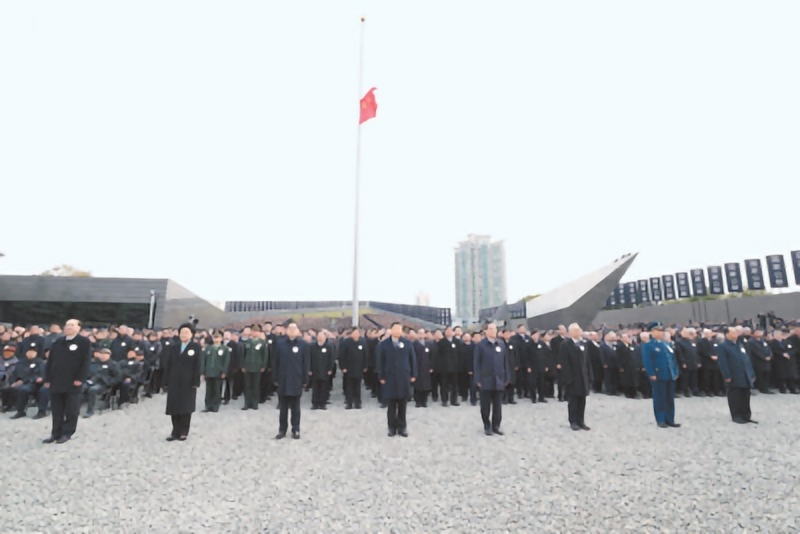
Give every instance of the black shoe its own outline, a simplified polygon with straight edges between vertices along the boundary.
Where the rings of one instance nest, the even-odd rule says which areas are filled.
[[[739,424],[747,424],[747,421],[743,419],[739,418],[736,418],[732,419],[733,422]]]
[[[446,401],[444,401],[440,404],[444,407],[448,407],[448,402]]]
[[[501,436],[505,434],[498,428],[494,428],[496,429],[492,429],[492,433]]]
[[[170,442],[174,441],[178,439],[176,436],[171,435],[166,438],[166,441]]]
[[[222,403],[222,405],[227,405],[229,401],[227,400],[223,400]]]
[[[581,427],[577,424],[573,424],[575,423],[571,424],[570,423],[570,427],[573,431],[577,431],[581,430]]]
[[[452,406],[460,406],[460,403],[456,403],[458,402],[454,403],[451,403]]]
[[[590,427],[589,427],[583,423],[582,423],[578,425],[582,430],[589,431],[590,429]]]
[[[312,405],[311,410],[317,410],[320,408],[316,405]]]
[[[477,401],[471,401],[470,403],[472,406],[476,406],[477,405]]]
[[[63,444],[67,442],[71,439],[70,436],[62,436],[55,442],[58,444]]]
[[[387,404],[385,403],[381,403],[380,406],[382,409],[386,409],[387,408]]]
[[[292,439],[298,440],[299,438],[300,440],[300,433],[296,431],[292,431]]]
[[[389,429],[388,432],[388,436],[390,437],[394,437],[396,434],[396,430],[392,429]]]
[[[206,409],[201,410],[201,413],[208,413],[210,410],[208,408],[204,408]]]
[[[539,401],[537,402],[541,403],[545,403],[549,402],[544,398],[541,398],[537,400]]]
[[[355,405],[355,409],[360,409],[358,410],[362,409],[362,405],[359,403]]]
[[[47,417],[47,413],[43,411],[39,411],[32,419],[36,420],[37,419],[41,419]]]
[[[17,412],[13,416],[12,415],[10,419],[14,420],[15,419],[25,418],[26,417],[26,413],[24,412]]]
[[[83,416],[83,418],[87,419],[93,416],[94,414],[92,410],[88,410]]]
[[[792,394],[796,394],[794,395],[800,394],[800,390],[790,390],[791,395]]]
[[[58,438],[54,436],[50,436],[50,437],[43,439],[42,442],[44,444],[48,444],[55,443],[58,439]]]
[[[689,398],[693,397],[693,393],[690,391],[686,391],[685,393],[685,397],[688,398]]]
[[[680,428],[681,426],[681,424],[675,423],[666,423],[667,426],[673,428]]]
[[[657,423],[657,426],[660,428],[668,428],[668,425],[665,423]]]
[[[564,402],[567,400],[563,398],[559,398],[558,401],[560,402]]]
[[[775,394],[775,392],[771,390],[767,390],[763,392],[763,393],[771,395]]]
[[[352,405],[346,405],[345,408],[346,410],[350,410],[354,408],[353,407]]]
[[[402,437],[406,438],[408,437],[408,433],[406,429],[400,429],[398,432],[398,434]]]
[[[514,405],[518,403],[513,399],[509,401],[508,404]]]
[[[491,428],[485,428],[484,433],[488,436],[492,436],[493,434]]]
[[[323,405],[319,406],[320,411],[321,410],[326,410],[326,408],[327,410],[326,405]]]
[[[750,419],[751,420],[747,420],[746,423],[757,424],[758,424],[758,422],[754,420]]]
[[[250,408],[246,406],[244,407],[242,407],[241,410],[244,411],[248,410]]]
[[[706,396],[705,392],[701,391],[697,393],[694,395],[701,398],[705,398]]]
[[[249,409],[254,410],[258,410],[259,408],[259,406],[257,405],[254,406]]]
[[[276,440],[280,440],[286,437],[286,433],[284,432],[279,432],[275,437]]]
[[[185,441],[187,440],[187,436],[181,436],[176,439],[179,441]]]

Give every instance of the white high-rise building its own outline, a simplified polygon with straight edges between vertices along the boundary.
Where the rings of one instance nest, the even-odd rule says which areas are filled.
[[[421,292],[416,295],[416,305],[421,306],[430,306],[430,298],[428,294],[424,292]]]
[[[506,302],[507,297],[506,288],[506,271],[505,252],[503,240],[492,242],[490,236],[469,235],[466,241],[460,242],[455,251],[456,309],[456,316],[463,321],[470,323],[477,322],[480,309],[498,306]]]

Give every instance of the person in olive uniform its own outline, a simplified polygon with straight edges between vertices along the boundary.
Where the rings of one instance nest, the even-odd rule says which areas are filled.
[[[326,409],[327,392],[330,381],[329,380],[335,365],[335,352],[328,342],[327,336],[326,332],[322,331],[317,334],[316,342],[311,345],[310,350],[311,366],[312,398],[312,410],[322,409]]]
[[[296,324],[292,323],[287,327],[287,336],[276,341],[275,357],[272,369],[280,404],[279,431],[275,438],[279,440],[284,438],[288,429],[288,412],[291,411],[292,439],[300,439],[300,400],[304,386],[311,376],[310,357],[310,351],[307,343],[299,336],[300,332]]]
[[[255,336],[240,342],[242,372],[244,376],[244,405],[242,410],[257,410],[259,403],[261,373],[266,371],[268,360],[268,350],[266,342]],[[251,331],[257,333],[258,327],[254,326]]]
[[[217,331],[213,335],[213,344],[208,346],[203,350],[201,362],[201,378],[206,382],[205,405],[203,412],[218,412],[221,402],[222,385],[226,377],[230,360],[230,350],[227,346],[223,344],[223,336],[221,332]]]
[[[172,416],[173,432],[167,437],[167,441],[186,441],[190,428],[191,418],[196,406],[196,392],[200,384],[201,346],[193,341],[194,329],[192,324],[187,323],[180,326],[179,331],[179,341],[172,345],[164,372],[164,379],[167,389],[166,414]]]

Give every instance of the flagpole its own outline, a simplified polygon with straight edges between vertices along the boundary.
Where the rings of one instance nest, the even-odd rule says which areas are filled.
[[[352,327],[358,327],[359,323],[358,275],[359,221],[360,189],[361,153],[361,125],[359,122],[357,136],[355,190],[355,211],[354,234],[354,252],[353,275],[352,319]],[[358,84],[358,102],[361,98],[363,89],[364,40],[364,27],[365,19],[362,15],[360,29],[359,65]]]

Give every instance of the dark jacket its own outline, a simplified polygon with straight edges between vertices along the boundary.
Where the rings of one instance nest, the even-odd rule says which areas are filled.
[[[638,362],[640,356],[637,356],[636,347],[632,342],[626,345],[621,341],[616,344],[617,365],[619,373],[619,383],[620,387],[628,389],[636,389],[639,385],[639,371],[641,366]]]
[[[45,354],[45,338],[40,335],[34,335],[23,339],[21,343],[18,344],[17,349],[17,357],[21,360],[26,359],[26,353],[29,348],[33,348],[37,350],[37,357],[43,358]]]
[[[769,343],[771,348],[775,365],[775,369],[780,380],[798,380],[798,375],[797,356],[800,352],[800,347],[796,346],[793,339],[790,338],[782,341],[779,341],[774,339]]]
[[[591,368],[586,350],[582,343],[575,343],[571,338],[563,341],[559,349],[558,362],[561,367],[558,375],[559,383],[566,386],[566,394],[573,396],[588,396],[593,379]]]
[[[688,371],[697,370],[700,363],[697,347],[697,342],[682,338],[677,340],[674,350],[676,359],[680,369],[684,369]]]
[[[21,381],[23,385],[30,385],[35,383],[39,378],[44,382],[46,370],[46,363],[44,359],[38,357],[32,360],[24,359],[26,360],[20,362],[15,368],[9,384],[10,385],[17,381]]]
[[[718,346],[718,360],[720,372],[725,380],[732,380],[727,385],[738,388],[751,388],[754,383],[755,377],[755,373],[744,346],[726,339],[725,341]]]
[[[78,335],[71,340],[67,340],[64,336],[53,343],[48,360],[45,382],[49,383],[51,393],[77,393],[81,392],[81,386],[75,386],[72,382],[77,381],[82,383],[86,380],[91,357],[91,343],[88,338]]]
[[[160,341],[156,341],[148,344],[147,350],[145,353],[145,361],[151,369],[159,369],[160,367],[161,361],[160,357],[163,349],[162,343]]]
[[[107,388],[111,388],[119,384],[122,376],[117,362],[110,359],[105,362],[101,362],[94,359],[90,365],[90,371],[86,383],[89,386],[104,386]]]
[[[426,341],[417,341],[413,343],[417,361],[417,379],[414,384],[415,391],[426,392],[432,390],[431,375],[431,344]],[[469,366],[471,371],[472,362],[470,362]]]
[[[711,358],[717,356],[717,342],[704,338],[700,338],[697,342],[697,350],[700,361],[704,369],[717,370],[718,366],[717,360]]]
[[[462,341],[457,346],[458,359],[457,372],[460,373],[464,373],[471,372],[472,370],[474,354],[474,344],[471,342],[468,344]]]
[[[196,391],[200,384],[202,348],[199,344],[193,341],[189,342],[185,350],[181,352],[181,343],[178,341],[171,344],[164,370],[163,383],[167,390],[166,415],[187,415],[195,412],[196,400]]]
[[[15,368],[20,360],[15,356],[10,357],[12,358],[0,358],[0,387],[10,384],[13,373]]]
[[[327,380],[328,376],[328,372],[332,372],[335,365],[335,352],[331,343],[327,341],[324,345],[320,346],[317,342],[312,343],[310,347],[310,354],[312,379],[317,380]]]
[[[746,351],[751,360],[752,365],[754,370],[759,371],[771,371],[771,365],[772,351],[764,338],[758,339],[752,336],[745,346]]]
[[[273,361],[273,377],[277,386],[277,392],[279,396],[301,396],[304,387],[308,381],[311,367],[310,350],[308,344],[302,339],[298,337],[293,340],[284,336],[273,343],[275,350],[275,357]]]
[[[445,373],[454,373],[458,371],[458,348],[461,343],[461,341],[454,337],[452,340],[442,339],[437,342],[438,354],[440,362],[440,372]]]
[[[361,338],[355,342],[352,338],[346,338],[341,342],[339,350],[339,366],[343,371],[346,370],[345,376],[354,379],[361,379],[364,375],[364,370],[367,365],[367,339]]]
[[[207,378],[220,378],[228,373],[230,362],[230,349],[224,345],[216,345],[212,344],[205,347],[202,354],[201,363],[201,374]]]
[[[473,366],[475,383],[484,391],[500,391],[504,390],[513,371],[509,359],[509,351],[504,341],[498,337],[493,344],[487,337],[483,339],[475,347]]]
[[[412,344],[408,339],[400,337],[396,348],[390,336],[378,344],[376,351],[376,365],[375,369],[379,380],[386,381],[381,387],[382,400],[403,399],[408,397],[411,384],[411,377],[416,378],[418,373],[417,360]]]
[[[111,358],[116,361],[126,360],[128,350],[133,347],[134,343],[133,339],[126,335],[124,336],[117,336],[111,343],[110,349],[111,351]]]

